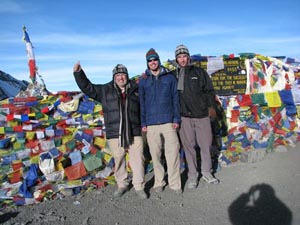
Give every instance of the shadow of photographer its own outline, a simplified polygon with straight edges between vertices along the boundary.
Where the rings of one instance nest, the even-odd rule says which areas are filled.
[[[0,217],[0,224],[1,224],[8,221],[12,218],[14,218],[20,213],[18,212],[6,212],[8,213],[1,214]]]
[[[248,193],[243,193],[232,203],[228,209],[229,216],[230,220],[233,225],[283,225],[292,225],[292,213],[287,206],[276,197],[274,189],[270,185],[262,183],[251,187]]]

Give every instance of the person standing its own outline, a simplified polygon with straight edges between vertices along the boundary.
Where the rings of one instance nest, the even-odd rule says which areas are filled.
[[[145,174],[143,148],[143,140],[141,134],[140,111],[140,107],[138,93],[138,87],[136,83],[129,80],[127,68],[123,64],[118,64],[114,67],[112,81],[105,84],[94,84],[88,79],[79,62],[74,65],[74,76],[78,86],[81,90],[83,92],[91,98],[100,102],[103,108],[104,120],[106,127],[106,137],[108,146],[112,153],[115,163],[115,177],[118,187],[114,193],[114,197],[121,197],[128,189],[129,181],[126,166],[125,154],[128,150],[129,156],[129,163],[132,170],[132,182],[138,196],[142,199],[146,199],[147,195],[144,191],[145,180],[144,178]]]
[[[215,117],[216,114],[215,109],[215,92],[210,78],[206,71],[203,69],[190,64],[190,56],[188,48],[183,45],[176,46],[175,55],[176,61],[178,65],[177,73],[178,83],[178,88],[180,103],[181,125],[180,132],[180,138],[186,157],[188,168],[188,179],[187,186],[190,190],[196,188],[198,184],[198,177],[196,149],[197,145],[200,147],[201,163],[201,169],[202,179],[206,182],[212,184],[218,184],[219,180],[214,177],[211,173],[212,165],[210,150],[212,142],[212,131],[210,121],[210,117]]]
[[[155,192],[162,192],[166,184],[164,180],[165,172],[164,167],[161,162],[162,150],[164,144],[164,154],[166,159],[169,188],[178,194],[182,193],[181,187],[180,164],[179,148],[180,148],[177,131],[180,122],[179,105],[176,76],[161,65],[159,56],[153,47],[146,54],[147,68],[145,74],[139,78],[139,88],[141,112],[141,121],[142,131],[146,133],[147,141],[149,146],[149,150],[152,158],[154,173],[154,187]]]

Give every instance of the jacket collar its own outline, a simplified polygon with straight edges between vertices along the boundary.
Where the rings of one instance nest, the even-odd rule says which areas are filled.
[[[158,77],[165,75],[170,72],[168,69],[163,66],[159,67],[161,68],[160,73],[159,72]],[[150,77],[154,76],[149,69],[146,69],[145,74],[149,77]]]

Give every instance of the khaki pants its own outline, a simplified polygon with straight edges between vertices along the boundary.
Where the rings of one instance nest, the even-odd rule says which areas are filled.
[[[162,146],[162,142],[161,135],[164,139],[165,155],[167,165],[168,179],[169,187],[174,190],[181,189],[180,164],[179,147],[180,149],[177,132],[173,128],[171,122],[166,124],[158,125],[152,125],[147,127],[147,139],[153,164],[155,181],[154,184],[154,188],[161,187],[165,185],[164,176],[165,173],[164,168],[161,162]]]
[[[127,149],[118,146],[118,139],[108,139],[107,142],[108,146],[111,151],[115,161],[115,177],[118,187],[118,188],[122,188],[127,187],[129,183],[128,180],[128,171],[127,173],[125,154],[126,154],[125,150],[128,150],[129,155],[129,163],[132,170],[132,183],[136,191],[137,190],[143,190],[145,185],[145,170],[144,163],[143,144],[143,140],[141,136],[135,136],[134,139],[133,144]]]

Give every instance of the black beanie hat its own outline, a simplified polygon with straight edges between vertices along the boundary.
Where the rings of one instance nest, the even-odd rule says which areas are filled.
[[[123,73],[127,75],[128,75],[128,71],[126,67],[125,66],[121,64],[117,64],[114,68],[112,72],[113,74],[113,76],[118,73]]]
[[[175,53],[175,57],[176,59],[178,55],[181,54],[188,54],[186,55],[190,56],[188,48],[184,45],[180,44],[182,45],[178,45],[176,48]]]

